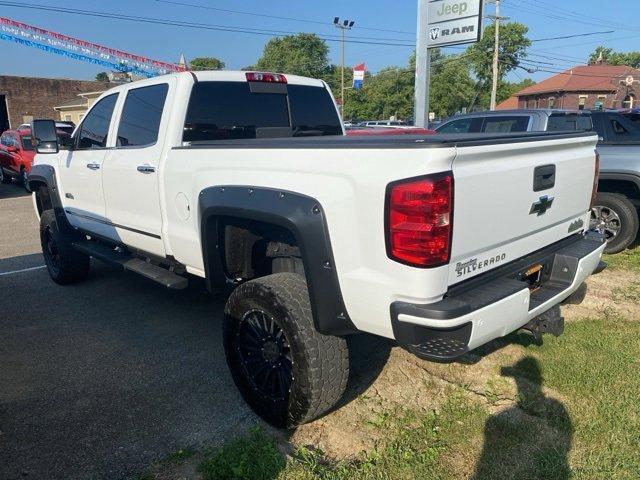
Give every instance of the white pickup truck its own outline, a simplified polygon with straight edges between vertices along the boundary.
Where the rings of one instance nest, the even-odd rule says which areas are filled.
[[[38,153],[29,181],[40,220],[43,253],[51,278],[60,285],[80,281],[88,275],[91,257],[118,265],[175,289],[186,287],[190,276],[204,277],[210,290],[233,289],[224,310],[224,346],[233,378],[248,403],[271,424],[290,427],[317,418],[337,404],[345,388],[349,371],[346,335],[362,331],[393,339],[420,358],[450,361],[491,340],[521,328],[559,334],[563,328],[558,305],[569,297],[578,302],[586,278],[598,267],[605,244],[601,235],[587,231],[597,175],[596,136],[591,133],[525,133],[494,136],[483,134],[462,135],[346,137],[331,92],[323,81],[289,75],[248,72],[184,72],[119,86],[102,94],[73,133],[71,145],[58,145],[53,120],[33,121],[34,142]]]

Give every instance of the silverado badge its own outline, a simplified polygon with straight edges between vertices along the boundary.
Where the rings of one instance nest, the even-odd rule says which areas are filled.
[[[534,202],[532,205],[529,213],[532,214],[536,213],[538,217],[539,216],[543,215],[547,210],[551,208],[555,197],[549,197],[545,195],[545,196],[540,197],[538,201]]]
[[[577,219],[571,223],[568,228],[568,233],[574,232],[574,231],[578,230],[584,226],[584,221],[581,219]]]

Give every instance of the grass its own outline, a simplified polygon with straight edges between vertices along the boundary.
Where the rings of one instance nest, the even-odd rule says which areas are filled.
[[[640,246],[633,249],[630,249],[614,255],[605,255],[603,259],[611,268],[618,268],[630,270],[636,272],[640,272]]]
[[[322,451],[299,445],[293,454],[285,457],[278,448],[275,440],[259,428],[221,447],[204,451],[199,470],[204,479],[276,480],[420,479],[451,480],[462,478],[477,480],[516,478],[522,480],[635,480],[640,478],[640,321],[621,317],[613,308],[596,317],[570,321],[563,336],[556,338],[547,335],[542,346],[534,345],[523,334],[512,334],[508,340],[516,345],[519,361],[500,354],[496,374],[486,379],[483,398],[470,393],[462,385],[448,387],[446,402],[436,411],[402,409],[384,410],[363,421],[361,428],[375,431],[382,440],[372,449],[348,461],[332,461]],[[640,271],[640,248],[609,261],[613,267]],[[612,296],[637,301],[640,283],[615,288]],[[499,410],[498,404],[504,405],[506,391],[513,390],[512,380],[517,388],[515,401]]]

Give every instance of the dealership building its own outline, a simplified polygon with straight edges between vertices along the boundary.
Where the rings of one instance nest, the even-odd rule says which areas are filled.
[[[497,109],[536,108],[582,109],[607,109],[632,108],[640,106],[640,70],[627,66],[615,66],[603,64],[577,66],[560,73],[518,92],[497,106]]]

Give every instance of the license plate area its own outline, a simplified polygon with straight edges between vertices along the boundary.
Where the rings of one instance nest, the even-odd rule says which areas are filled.
[[[526,283],[531,293],[535,292],[541,288],[543,281],[545,268],[543,263],[536,263],[519,272],[515,277],[520,281]]]

